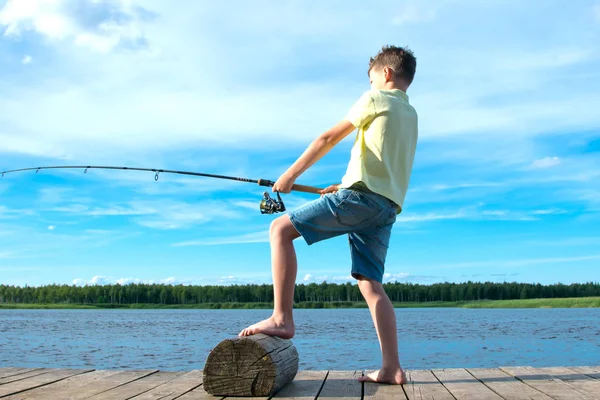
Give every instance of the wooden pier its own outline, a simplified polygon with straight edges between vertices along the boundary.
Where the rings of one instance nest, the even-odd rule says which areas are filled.
[[[461,368],[425,370],[407,370],[408,383],[401,386],[384,385],[368,383],[363,384],[355,380],[365,371],[300,371],[294,380],[273,397],[277,399],[309,400],[313,399],[418,400],[424,399],[433,400],[473,399],[478,400],[525,399],[548,400],[556,399],[573,400],[600,400],[600,366],[536,368],[517,366],[486,369]],[[0,368],[0,399],[50,399],[54,400],[73,399],[111,399],[159,400],[225,399],[209,395],[202,389],[203,374],[201,370],[185,372],[170,372],[155,370],[116,370],[25,368]]]

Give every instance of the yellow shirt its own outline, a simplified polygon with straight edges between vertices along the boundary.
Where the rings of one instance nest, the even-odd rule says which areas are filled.
[[[400,89],[386,90],[373,90],[366,91],[357,102],[351,108],[346,117],[358,130],[355,142],[351,151],[351,155],[347,170],[341,181],[341,188],[347,188],[358,182],[362,182],[372,191],[386,197],[400,206],[398,213],[400,213],[406,195],[413,165],[418,135],[418,117],[416,111],[409,103],[407,94]]]

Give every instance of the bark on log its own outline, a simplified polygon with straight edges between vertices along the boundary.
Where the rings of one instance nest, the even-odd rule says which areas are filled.
[[[290,340],[261,334],[223,340],[210,352],[203,370],[203,386],[206,392],[215,396],[250,396],[259,397],[272,396],[294,379],[298,371],[298,364],[299,360],[297,350]]]

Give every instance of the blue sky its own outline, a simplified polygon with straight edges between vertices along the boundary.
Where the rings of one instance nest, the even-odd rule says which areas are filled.
[[[418,58],[417,75],[407,94],[420,116],[420,135],[412,178],[403,211],[394,227],[386,267],[386,280],[421,283],[477,281],[562,283],[600,281],[600,1],[433,1],[227,2],[164,1],[0,0],[0,166],[0,170],[47,165],[108,165],[186,170],[276,180],[316,136],[340,120],[368,86],[367,61],[385,44],[408,45]],[[193,284],[271,283],[268,228],[274,217],[257,211],[263,189],[254,184],[163,174],[157,183],[150,172],[59,170],[8,174],[0,180],[0,283],[18,285],[154,282]],[[340,237],[308,247],[300,238],[295,243],[299,263],[298,282],[352,282],[347,237]],[[323,187],[340,182],[354,138],[353,133],[298,179],[297,183]],[[294,193],[283,196],[288,210],[316,198],[312,195]]]

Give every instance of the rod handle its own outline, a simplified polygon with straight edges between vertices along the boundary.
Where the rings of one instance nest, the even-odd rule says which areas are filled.
[[[292,187],[292,191],[304,192],[307,193],[320,194],[321,188],[310,186],[295,184]],[[259,179],[258,182],[259,185],[264,186],[270,187],[274,186],[275,182],[270,180],[263,179]]]
[[[302,185],[295,184],[292,186],[292,190],[301,192],[319,194],[322,189],[317,187]]]

